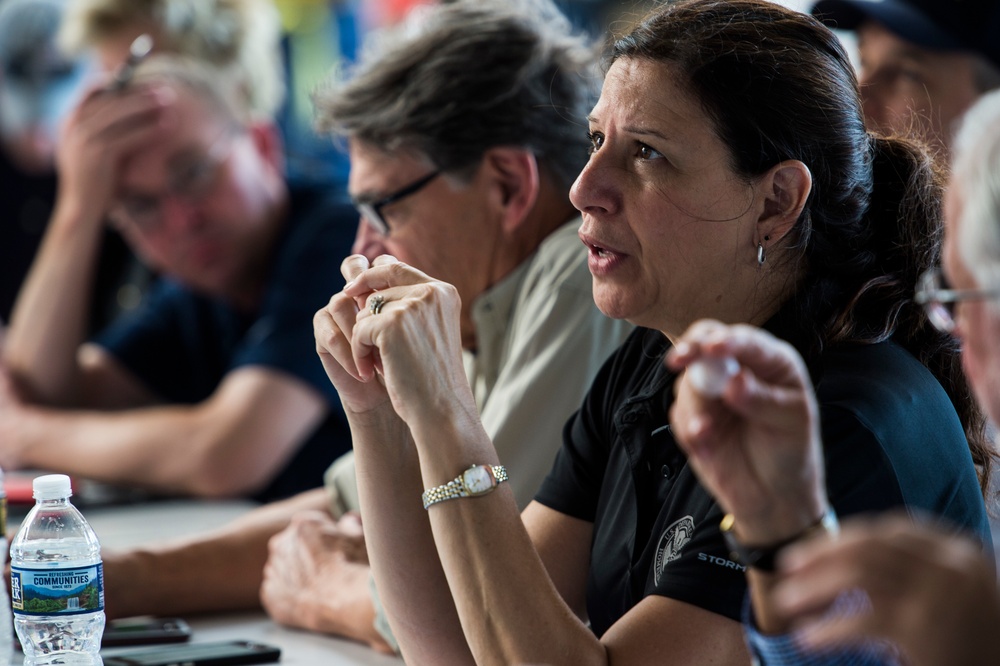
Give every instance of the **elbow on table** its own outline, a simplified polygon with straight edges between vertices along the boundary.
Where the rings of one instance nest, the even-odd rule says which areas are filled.
[[[11,386],[20,400],[26,404],[63,409],[75,408],[80,406],[79,377],[74,374],[52,378],[40,378],[33,375],[29,369],[14,363],[8,364],[5,359],[3,363]]]
[[[245,497],[260,491],[273,476],[273,470],[251,463],[249,455],[243,456],[239,454],[223,454],[211,452],[201,457],[192,468],[185,484],[190,494],[208,499],[227,499]]]

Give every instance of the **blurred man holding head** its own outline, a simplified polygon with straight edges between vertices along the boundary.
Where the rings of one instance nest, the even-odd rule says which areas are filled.
[[[348,253],[353,220],[348,204],[320,191],[289,189],[284,180],[281,144],[273,123],[249,113],[242,81],[196,61],[159,55],[141,64],[124,89],[98,88],[91,91],[69,117],[58,150],[60,191],[45,239],[18,299],[3,350],[4,375],[0,376],[0,466],[41,468],[159,492],[209,497],[244,496],[270,501],[321,485],[323,468],[351,446],[340,404],[312,350],[311,315],[342,282],[334,259]],[[119,320],[90,341],[84,323],[105,220],[116,226],[137,255],[165,277],[134,314]]]

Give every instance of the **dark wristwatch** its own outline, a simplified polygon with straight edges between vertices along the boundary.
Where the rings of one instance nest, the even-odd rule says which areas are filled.
[[[820,519],[801,532],[789,538],[774,544],[759,546],[749,546],[739,543],[733,531],[735,520],[732,514],[726,514],[720,524],[720,530],[731,557],[740,564],[768,573],[774,572],[776,557],[781,550],[792,543],[808,537],[819,532],[825,532],[834,537],[839,531],[839,525],[835,512],[829,507]]]

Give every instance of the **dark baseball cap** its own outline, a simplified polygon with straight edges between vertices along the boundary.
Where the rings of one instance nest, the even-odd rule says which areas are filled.
[[[963,51],[978,53],[1000,68],[1000,3],[996,0],[818,0],[810,12],[832,28],[853,30],[870,18],[901,38],[918,46],[934,50]]]
[[[0,0],[0,135],[9,136],[23,132],[32,127],[44,127],[54,134],[56,125],[76,99],[85,74],[83,63],[71,60],[58,49],[56,39],[65,4],[63,0]]]

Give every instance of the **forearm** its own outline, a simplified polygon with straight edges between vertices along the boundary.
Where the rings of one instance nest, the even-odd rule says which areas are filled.
[[[419,473],[419,463],[406,425],[394,415],[388,418],[361,418],[349,415],[356,459],[356,471],[367,545],[373,573],[387,617],[407,662],[411,664],[459,664],[472,662],[438,557],[426,512],[422,508],[420,497],[423,488]]]
[[[71,411],[27,406],[17,410],[18,424],[8,426],[9,437],[0,438],[0,452],[8,457],[0,465],[40,467],[109,482],[144,486],[161,491],[208,497],[230,497],[250,494],[268,483],[325,415],[327,407],[323,398],[307,384],[265,367],[248,367],[230,371],[212,396],[198,404],[147,407],[117,411]]]
[[[771,635],[784,634],[791,630],[791,623],[787,615],[780,613],[773,603],[773,591],[777,580],[775,575],[748,569],[747,578],[750,601],[757,627],[764,635]]]
[[[462,498],[433,505],[428,512],[438,551],[469,644],[477,664],[546,663],[602,664],[607,662],[605,649],[562,599],[539,557],[523,524],[509,487],[501,484],[494,492],[480,498]],[[490,442],[481,428],[437,428],[425,433],[415,428],[415,439],[429,443],[420,449],[424,485],[430,487],[449,481],[471,464],[497,464],[496,455]],[[460,419],[446,419],[447,423],[460,423]]]
[[[165,548],[143,548],[121,553],[108,553],[104,559],[107,615],[112,618],[147,614],[170,615],[255,609],[260,607],[259,592],[262,571],[267,555],[267,535],[256,539],[251,536],[229,535],[209,541]]]
[[[163,492],[207,496],[219,495],[218,489],[213,487],[213,468],[220,466],[213,458],[213,449],[230,448],[223,439],[228,437],[222,424],[211,422],[210,413],[198,406],[164,406],[115,412],[79,411],[53,409],[44,407],[25,407],[21,416],[22,425],[18,429],[14,466],[46,469],[106,482],[139,486]],[[244,479],[240,456],[235,451],[229,474],[238,479]]]
[[[759,536],[743,537],[742,543],[771,544],[770,548],[783,550],[796,542],[807,541],[811,538],[826,540],[839,534],[839,525],[821,487],[812,497],[795,503],[796,509],[789,506],[783,510],[776,508],[765,513],[766,519],[759,522],[751,520],[742,523],[747,533]],[[780,580],[778,575],[764,568],[749,566],[746,571],[750,599],[758,627],[766,634],[780,634],[788,632],[792,625],[792,619],[777,606],[775,592]],[[802,524],[803,516],[815,515],[819,511],[823,517],[804,528],[788,526]],[[734,532],[742,525],[737,517]],[[785,520],[779,519],[782,515],[786,516]]]
[[[3,362],[19,386],[32,400],[53,405],[71,405],[75,403],[79,380],[77,357],[78,349],[85,337],[93,281],[102,233],[101,219],[93,217],[94,213],[81,212],[68,202],[60,201],[38,254],[19,294],[3,346]]]
[[[607,664],[605,649],[559,595],[537,555],[517,515],[516,507],[508,493],[496,491],[492,497],[448,502],[432,509],[432,519],[440,554],[467,638],[478,664],[542,663]]]
[[[126,551],[105,553],[104,560],[107,612],[111,618],[144,614],[171,615],[256,609],[260,606],[259,591],[270,538],[288,526],[293,515],[299,511],[324,509],[326,505],[326,494],[321,488],[255,509],[216,531]]]

